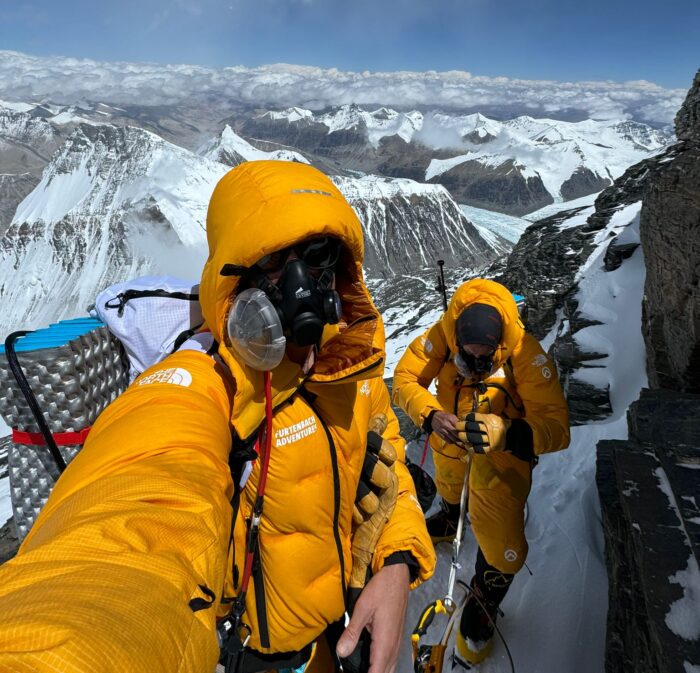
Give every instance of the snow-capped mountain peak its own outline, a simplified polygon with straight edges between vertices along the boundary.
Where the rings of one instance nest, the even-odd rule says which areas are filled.
[[[257,148],[234,132],[230,126],[226,125],[219,137],[214,139],[199,150],[199,154],[210,159],[230,166],[234,166],[246,161],[259,160],[270,160],[293,161],[309,164],[308,160],[298,152],[290,149],[278,149],[270,151],[264,151]]]

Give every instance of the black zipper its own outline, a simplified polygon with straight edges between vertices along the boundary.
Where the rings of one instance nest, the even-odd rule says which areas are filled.
[[[462,388],[461,383],[461,381],[458,385],[455,395],[454,406],[454,414],[455,416],[459,416],[458,409],[460,393]]]
[[[259,631],[260,645],[265,648],[270,648],[268,620],[267,621],[266,594],[264,584],[264,575],[262,565],[262,559],[260,550],[260,546],[258,543],[253,563],[252,574],[256,603],[256,609]]]
[[[345,565],[342,545],[340,537],[339,524],[341,492],[340,491],[340,481],[336,448],[328,427],[324,420],[314,407],[309,403],[310,406],[318,418],[326,434],[329,444],[332,465],[334,484],[334,510],[333,531],[340,565],[343,603],[346,604],[347,594],[347,590],[345,576]]]

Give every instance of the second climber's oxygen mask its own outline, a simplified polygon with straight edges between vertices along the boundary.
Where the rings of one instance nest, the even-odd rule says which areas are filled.
[[[252,286],[238,294],[229,313],[227,327],[231,347],[248,365],[259,370],[269,370],[277,366],[284,357],[287,341],[300,346],[319,345],[325,324],[338,324],[343,313],[339,294],[333,289],[334,269],[340,255],[341,245],[337,239],[322,237],[303,242],[262,258],[245,274]],[[293,251],[296,257],[288,261]]]
[[[467,352],[462,348],[460,348],[454,360],[456,368],[461,376],[466,379],[473,379],[480,381],[488,377],[491,373],[494,367],[494,361],[495,351],[485,355],[477,356]]]

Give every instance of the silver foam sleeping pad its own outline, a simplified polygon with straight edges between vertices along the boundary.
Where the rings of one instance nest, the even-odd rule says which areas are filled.
[[[21,339],[16,342],[17,356],[32,391],[52,433],[78,432],[92,425],[103,410],[127,387],[129,381],[128,364],[121,343],[102,325],[73,338],[62,345],[34,350],[20,350]],[[8,453],[8,466],[13,514],[20,540],[25,537],[47,500],[60,472],[47,446],[11,442]],[[9,368],[3,351],[0,355],[0,414],[11,428],[32,433],[41,432],[37,422]],[[66,464],[77,454],[82,444],[58,446]]]

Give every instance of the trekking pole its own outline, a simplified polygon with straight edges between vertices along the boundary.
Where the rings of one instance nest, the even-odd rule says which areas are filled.
[[[443,270],[444,266],[444,260],[438,260],[437,263],[439,267],[438,285],[436,289],[442,294],[443,306],[444,313],[446,312],[448,307],[447,290],[445,283]]]
[[[461,567],[458,561],[464,527],[464,520],[466,516],[466,507],[468,492],[468,485],[472,462],[472,452],[467,452],[467,462],[460,500],[460,516],[455,537],[452,544],[453,548],[450,573],[448,581],[448,589],[444,601],[445,608],[450,615],[454,610],[456,606],[454,599],[454,590],[457,572]]]
[[[428,605],[421,615],[411,637],[415,673],[442,673],[446,648],[459,611],[454,596],[457,572],[461,567],[458,560],[464,528],[469,478],[472,462],[472,453],[468,451],[466,470],[460,498],[460,517],[453,545],[451,564],[447,593],[443,599],[439,599]],[[419,645],[420,638],[425,635],[437,614],[446,614],[449,618],[439,643],[432,645]]]

